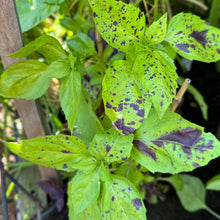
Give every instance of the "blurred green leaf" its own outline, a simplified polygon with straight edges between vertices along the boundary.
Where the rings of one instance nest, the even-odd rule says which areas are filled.
[[[217,175],[210,179],[206,184],[206,189],[211,190],[213,190],[220,191],[220,174],[218,175]]]
[[[61,2],[64,0],[46,0],[44,3],[44,0],[16,0],[16,4],[19,18],[20,23],[22,32],[25,32],[29,30],[37,25],[52,14],[58,10],[59,10],[59,6],[57,5],[49,5],[45,3],[46,1],[49,2]]]

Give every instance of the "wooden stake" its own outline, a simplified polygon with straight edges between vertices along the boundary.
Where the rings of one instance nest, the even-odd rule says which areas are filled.
[[[188,87],[188,86],[191,82],[192,81],[188,78],[186,78],[183,84],[179,90],[175,98],[174,99],[172,104],[170,110],[174,112],[178,106],[179,104],[182,100],[182,98]]]

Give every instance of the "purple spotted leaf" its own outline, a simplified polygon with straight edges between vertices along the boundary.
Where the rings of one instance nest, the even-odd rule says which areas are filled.
[[[121,176],[111,175],[111,181],[107,181],[103,183],[102,194],[100,205],[101,210],[103,219],[111,220],[114,219],[129,220],[127,219],[144,220],[146,219],[146,210],[143,202],[139,193],[133,184],[127,179]]]
[[[167,35],[165,39],[171,46],[174,50],[182,56],[190,60],[197,60],[205,62],[215,62],[220,60],[220,48],[219,44],[220,40],[220,29],[207,25],[204,20],[200,19],[198,16],[187,13],[179,13],[170,20],[172,21],[169,22]]]
[[[166,35],[167,31],[167,13],[166,13],[157,21],[152,23],[148,28],[146,28],[143,39],[143,44],[148,45],[148,46],[160,43],[163,41]]]
[[[171,103],[172,103],[172,100],[176,93],[177,84],[176,79],[177,79],[176,68],[172,59],[165,53],[161,51],[157,50],[149,50],[149,51],[138,53],[132,70],[135,77],[139,79],[145,90],[148,94],[145,101],[150,101],[153,105],[157,112],[161,118]]]
[[[127,136],[125,136],[121,134],[117,131],[112,128],[100,134],[97,134],[94,138],[89,147],[89,153],[94,156],[97,160],[103,160],[109,163],[116,162],[122,162],[127,160],[130,156],[133,144],[132,145],[133,139],[133,134],[131,134]]]
[[[135,132],[134,147],[131,154],[133,159],[152,172],[172,173],[173,174],[186,171],[190,171],[198,167],[204,166],[211,160],[219,156],[220,156],[220,142],[210,133],[205,133],[203,128],[184,119],[179,115],[173,112],[168,111],[161,120],[154,109],[149,113],[149,117],[145,120],[140,128]]]
[[[99,168],[97,168],[92,172],[86,172],[78,171],[74,177],[68,184],[68,193],[67,191],[68,197],[68,205],[70,210],[71,216],[70,220],[71,219],[79,219],[81,218],[76,218],[77,215],[82,212],[90,206],[94,204],[97,200],[99,196],[100,192],[100,191]]]
[[[143,13],[137,8],[130,4],[123,3],[122,1],[108,0],[109,1],[101,0],[89,0],[93,13],[93,15],[97,28],[102,36],[108,44],[124,52],[131,52],[135,50],[135,48],[139,43],[144,34],[145,26],[145,17]]]
[[[96,165],[96,161],[88,152],[83,142],[79,138],[72,136],[62,135],[53,136],[39,137],[32,139],[26,140],[22,140],[20,144],[11,142],[5,144],[12,152],[25,159],[33,162],[37,164],[55,168],[59,170],[63,170],[69,172],[73,171],[73,169],[86,170],[93,170]]]
[[[112,121],[118,130],[125,135],[128,135],[132,133],[140,126],[143,121],[145,116],[145,112],[149,112],[151,105],[146,106],[147,100],[144,104],[144,98],[138,86],[135,81],[134,76],[130,73],[132,68],[128,61],[121,60],[117,61],[107,69],[106,74],[103,81],[103,94],[102,92],[105,107],[105,111],[108,116]]]

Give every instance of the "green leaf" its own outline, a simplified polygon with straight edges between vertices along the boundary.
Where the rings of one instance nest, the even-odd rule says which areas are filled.
[[[23,158],[38,164],[46,166],[55,168],[59,170],[63,170],[72,173],[73,169],[77,169],[89,171],[93,170],[96,165],[96,160],[90,156],[83,142],[79,138],[72,136],[60,135],[56,135],[58,136],[53,136],[39,137],[32,139],[26,140],[22,140],[20,144],[10,142],[5,145],[14,153]]]
[[[40,37],[31,42],[21,49],[13,54],[12,54],[8,57],[21,58],[25,57],[36,51],[37,51],[42,54],[45,58],[49,60],[49,62],[55,61],[58,59],[67,59],[67,55],[65,51],[62,47],[60,43],[53,37],[46,35],[44,35]]]
[[[72,70],[69,74],[69,75],[64,78],[61,82],[61,85],[59,91],[59,97],[61,104],[62,110],[63,110],[68,123],[68,126],[71,132],[73,129],[74,123],[75,123],[78,112],[81,95],[81,76],[79,72],[75,71]]]
[[[192,212],[202,209],[204,209],[209,212],[213,215],[218,219],[220,219],[220,215],[219,215],[213,211],[207,206],[205,202],[206,192],[205,188],[202,182],[199,178],[195,177],[186,174],[182,174],[180,175],[184,183],[183,188],[181,191],[177,191],[177,194],[179,198],[182,205],[187,211]]]
[[[126,61],[123,60],[119,61],[115,61],[113,65],[112,65],[107,69],[106,74],[103,81],[103,99],[106,113],[112,121],[118,130],[122,132],[124,135],[128,135],[132,133],[140,126],[143,121],[145,114],[144,104],[143,102],[142,95],[138,87],[135,82],[133,75],[130,74],[131,68],[130,64]]]
[[[203,116],[205,120],[208,120],[208,106],[204,99],[202,95],[194,86],[190,85],[189,84],[187,89],[189,93],[191,93],[198,104],[199,106]],[[182,85],[185,79],[181,78],[180,76],[177,81],[178,83],[178,84]]]
[[[103,183],[102,192],[102,196],[100,204],[103,219],[110,220],[114,219],[129,220],[142,220],[146,219],[146,210],[143,202],[139,193],[136,189],[132,183],[125,178],[120,176],[112,175],[111,174],[112,181],[107,181]]]
[[[131,52],[135,50],[135,46],[144,35],[145,23],[145,18],[143,13],[137,8],[130,4],[126,4],[120,1],[118,3],[114,0],[102,1],[104,0],[90,0],[90,4],[93,11],[93,16],[98,29],[100,33],[107,43],[121,51],[126,52]]]
[[[68,187],[68,196],[69,198],[68,203],[69,209],[73,209],[75,211],[71,211],[76,215],[83,211],[94,203],[98,198],[100,191],[99,170],[100,169],[95,169],[94,171],[89,173],[85,173],[81,171],[78,171],[74,178],[69,182]]]
[[[158,20],[154,22],[147,28],[146,28],[143,39],[145,45],[149,46],[155,44],[161,43],[164,39],[166,35],[167,29],[167,13],[166,13]]]
[[[220,191],[220,174],[218,175],[217,175],[212,178],[208,181],[206,185],[206,189],[211,190],[213,190]]]
[[[16,0],[16,4],[20,23],[22,32],[26,32],[40,23],[45,19],[58,10],[59,10],[59,6],[55,5],[48,5],[44,3],[44,0]],[[55,2],[55,0],[47,0],[47,2],[51,1]],[[63,0],[56,0],[57,3],[57,1],[61,2]]]
[[[180,13],[173,17],[169,23],[168,28],[168,32],[165,40],[171,45],[174,50],[182,56],[190,60],[197,60],[205,62],[215,62],[220,60],[220,50],[218,45],[220,41],[220,30],[217,28],[208,25],[201,19],[197,16],[189,13]]]
[[[93,41],[89,38],[89,36],[83,33],[77,33],[77,35],[72,38],[73,39],[67,40],[67,44],[69,48],[73,54],[75,56],[79,58],[85,58],[89,56],[96,55],[97,53],[95,49],[95,45]]]
[[[157,50],[151,50],[147,52],[138,53],[134,64],[133,71],[134,76],[139,79],[145,90],[148,91],[148,96],[145,98],[152,102],[159,116],[162,117],[171,103],[175,95],[177,86],[176,79],[177,79],[176,68],[172,59],[165,53],[161,51]]]
[[[11,66],[1,75],[0,86],[0,95],[4,97],[11,98],[16,98],[35,99],[41,96],[45,93],[48,88],[50,84],[51,78],[47,76],[46,71],[46,70],[48,66],[45,64],[41,62],[34,60],[29,60],[25,61],[20,61]]]
[[[103,128],[99,120],[93,110],[90,95],[82,88],[81,96],[79,104],[78,112],[77,117],[75,122],[76,130],[73,132],[75,133],[82,139],[84,143],[88,146],[93,139],[96,134],[99,133],[103,131]]]
[[[89,149],[89,153],[93,155],[99,160],[104,160],[109,163],[114,162],[121,162],[125,161],[130,157],[130,153],[133,145],[132,143],[133,139],[133,134],[126,136],[122,135],[116,131],[113,128],[106,131],[105,131],[101,134],[97,134],[94,138],[90,145]]]
[[[100,209],[97,202],[90,206],[82,212],[77,215],[74,212],[74,210],[69,204],[74,204],[74,197],[70,196],[68,198],[68,204],[69,206],[70,208],[68,212],[69,220],[95,220],[102,219],[102,218],[101,214]]]
[[[133,159],[152,172],[172,173],[173,174],[185,171],[190,171],[198,167],[206,165],[211,160],[220,156],[220,142],[210,133],[205,133],[203,128],[184,119],[179,115],[173,112],[168,111],[160,121],[155,110],[152,110],[147,119],[145,119],[141,127],[135,132],[134,143],[135,147],[133,148],[132,155]]]
[[[185,174],[181,174],[180,176],[183,182],[183,186],[182,190],[178,190],[177,193],[178,196],[183,207],[188,211],[193,212],[201,209],[205,209],[206,206],[205,201],[206,191],[204,186],[200,179],[196,177],[194,177],[190,175]]]
[[[26,60],[24,61],[20,61],[11,66],[1,75],[0,86],[0,94],[5,97],[12,98],[16,98],[35,99],[41,96],[45,93],[49,86],[52,78],[63,78],[69,73],[70,69],[70,65],[68,61],[64,60],[59,60],[55,61],[48,66],[41,62],[34,60]]]
[[[183,182],[180,176],[181,175],[175,174],[177,175],[172,175],[168,177],[160,177],[156,179],[160,181],[165,181],[170,183],[176,190],[182,190],[183,186]]]

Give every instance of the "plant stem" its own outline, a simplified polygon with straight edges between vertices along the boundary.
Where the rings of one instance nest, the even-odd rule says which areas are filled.
[[[207,211],[218,219],[220,219],[220,215],[215,212],[207,206],[206,206],[205,210],[206,208]]]
[[[206,10],[204,11],[208,10],[208,7],[204,4],[199,1],[195,0],[184,0],[187,1],[198,6],[204,10]]]
[[[212,0],[212,3],[210,13],[209,19],[210,25],[215,26],[217,26],[218,17],[218,13],[220,0]]]
[[[170,20],[172,17],[172,12],[169,0],[165,0],[166,4],[167,12],[168,16],[168,20]]]
[[[146,15],[148,23],[148,25],[150,25],[150,23],[151,25],[149,12],[146,0],[143,0],[143,3],[146,11]]]
[[[189,78],[186,78],[183,84],[179,90],[175,98],[174,99],[174,100],[171,106],[170,110],[174,112],[178,106],[181,101],[184,94],[187,89],[188,85],[192,82],[191,81]]]
[[[95,28],[96,38],[97,46],[98,54],[101,58],[103,53],[103,48],[102,39],[101,35],[97,29],[97,27]]]
[[[154,18],[158,12],[158,0],[155,0],[154,3]]]

